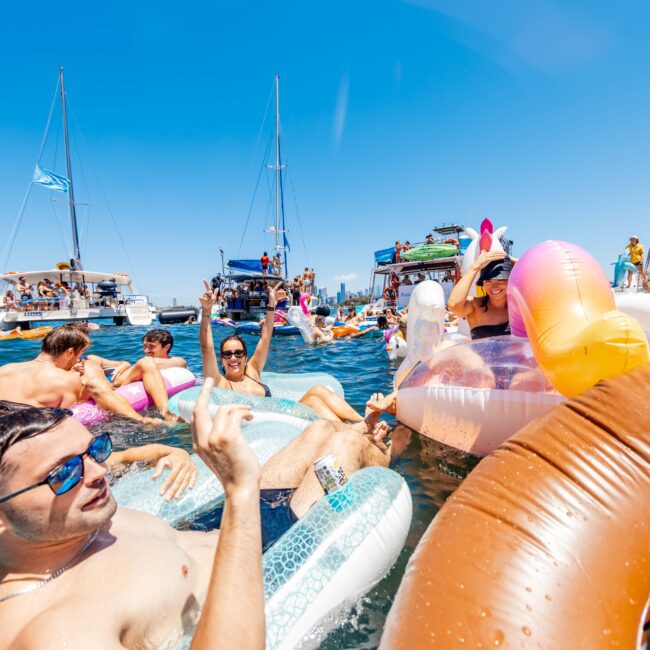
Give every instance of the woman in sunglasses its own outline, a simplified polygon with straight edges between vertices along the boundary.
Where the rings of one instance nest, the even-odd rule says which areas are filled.
[[[277,292],[281,283],[268,288],[267,316],[262,327],[259,341],[250,360],[244,339],[238,335],[227,336],[221,343],[220,352],[221,372],[215,352],[214,343],[211,327],[211,310],[216,301],[216,293],[211,288],[208,282],[204,280],[205,292],[199,299],[202,309],[200,332],[200,342],[203,364],[204,377],[213,379],[216,387],[257,396],[272,397],[271,390],[261,380],[261,374],[267,361],[273,329],[275,309],[277,302]],[[299,401],[318,413],[323,419],[348,422],[359,422],[363,419],[343,398],[327,388],[318,385],[313,387],[303,395]]]

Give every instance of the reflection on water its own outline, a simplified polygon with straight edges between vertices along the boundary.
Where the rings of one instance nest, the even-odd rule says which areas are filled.
[[[396,565],[391,572],[346,618],[346,623],[327,638],[320,647],[327,649],[358,648],[373,648],[377,646],[383,625],[408,560],[429,523],[444,502],[478,461],[473,457],[420,436],[414,432],[405,450],[392,466],[407,480],[413,499],[413,521],[406,545]],[[361,339],[352,341],[338,341],[326,347],[307,348],[300,337],[274,337],[266,370],[277,372],[327,372],[336,376],[344,386],[347,399],[359,412],[363,412],[365,402],[373,392],[390,392],[395,368],[388,363],[382,340]],[[129,421],[115,418],[97,427],[111,432],[116,448],[155,442],[179,446],[191,451],[189,426],[183,423],[173,427],[146,429]],[[93,342],[89,352],[108,358],[135,361],[142,353],[141,340],[146,328],[118,328],[109,326],[91,334]],[[174,354],[185,357],[191,370],[201,375],[201,360],[198,342],[198,326],[169,326],[175,337]],[[35,356],[41,347],[38,341],[9,340],[0,343],[0,363],[26,360]],[[214,328],[217,342],[233,331],[228,328]],[[246,334],[247,346],[252,350],[258,339]]]

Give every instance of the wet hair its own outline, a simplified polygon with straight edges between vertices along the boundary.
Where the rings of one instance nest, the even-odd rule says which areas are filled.
[[[226,337],[222,340],[220,347],[220,355],[223,353],[225,345],[228,341],[234,340],[239,342],[242,346],[247,356],[248,354],[247,348],[243,338],[240,335],[234,334]]]
[[[321,315],[317,315],[314,322],[317,327],[323,327],[325,324],[325,320],[324,316]]]
[[[71,410],[58,408],[41,408],[0,399],[0,479],[6,474],[9,468],[4,464],[4,455],[10,447],[21,440],[34,437],[49,430],[65,418],[72,415]]]
[[[169,345],[169,352],[173,346],[174,339],[170,331],[165,329],[157,328],[148,331],[143,337],[142,341],[153,342],[159,342],[163,348]]]
[[[377,325],[379,329],[388,329],[389,326],[387,318],[385,315],[379,315],[377,318]]]
[[[90,339],[87,333],[87,327],[83,325],[75,323],[70,323],[56,328],[47,334],[42,342],[41,348],[42,352],[56,358],[60,356],[67,350],[71,348],[76,352],[80,351],[90,345]]]

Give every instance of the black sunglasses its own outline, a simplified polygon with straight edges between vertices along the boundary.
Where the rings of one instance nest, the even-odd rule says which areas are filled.
[[[246,356],[246,351],[242,349],[238,349],[233,351],[229,350],[223,351],[221,354],[222,358],[229,359],[233,357],[240,359]]]
[[[96,463],[104,463],[112,452],[112,442],[108,433],[102,433],[93,439],[85,452],[71,458],[53,469],[42,481],[0,498],[0,504],[7,502],[11,499],[37,487],[47,484],[55,495],[61,495],[67,492],[77,485],[84,478],[84,456],[89,455]]]

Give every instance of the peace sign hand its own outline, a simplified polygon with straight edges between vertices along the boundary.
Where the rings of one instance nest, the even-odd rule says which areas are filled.
[[[242,422],[251,420],[253,416],[249,406],[239,405],[229,405],[219,406],[214,417],[210,416],[208,408],[210,392],[214,385],[212,378],[207,378],[197,401],[190,423],[194,449],[222,483],[227,498],[239,490],[258,490],[261,473],[259,462],[244,438],[242,432]]]
[[[268,307],[275,308],[277,304],[277,292],[283,283],[279,282],[272,286],[269,285],[268,292]]]
[[[212,308],[216,302],[218,293],[218,289],[213,290],[207,280],[203,279],[205,290],[204,294],[199,297],[199,301],[201,305],[202,311],[204,315],[210,315]]]

